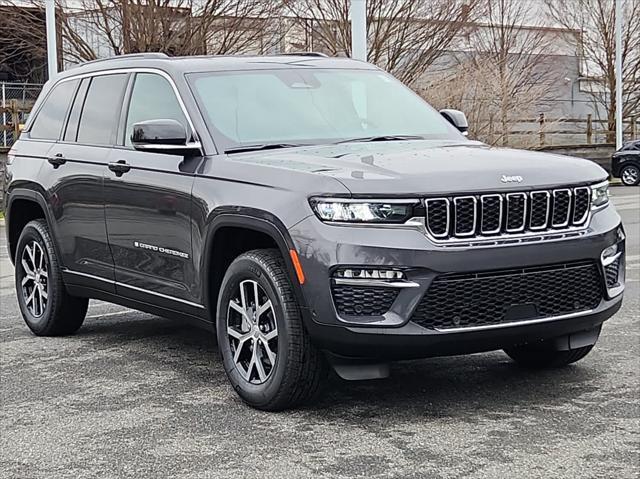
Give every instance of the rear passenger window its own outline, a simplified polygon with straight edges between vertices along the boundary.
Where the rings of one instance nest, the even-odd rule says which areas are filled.
[[[171,119],[180,122],[186,129],[186,121],[174,91],[169,82],[161,76],[156,74],[140,73],[136,75],[127,116],[125,135],[125,145],[131,145],[131,136],[134,124],[143,121],[161,119]]]
[[[122,103],[124,90],[127,82],[127,74],[114,74],[93,77],[89,86],[78,128],[77,141],[85,144],[110,145],[114,143],[119,119],[120,107]]]
[[[54,86],[38,113],[30,130],[30,138],[39,139],[58,140],[60,136],[68,109],[72,100],[75,90],[78,84],[78,80],[71,80],[59,83]]]
[[[69,116],[63,137],[64,142],[75,142],[76,140],[78,128],[78,123],[90,80],[89,78],[85,78],[81,82],[76,94]]]

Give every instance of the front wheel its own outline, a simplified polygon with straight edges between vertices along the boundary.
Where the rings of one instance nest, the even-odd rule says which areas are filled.
[[[623,184],[627,186],[635,186],[640,184],[640,167],[633,165],[624,166],[620,172],[620,178]]]
[[[218,345],[226,373],[235,390],[246,403],[258,409],[273,411],[286,409],[308,401],[318,393],[327,375],[328,367],[323,354],[314,347],[303,325],[299,307],[292,289],[283,259],[278,250],[255,250],[243,254],[234,260],[228,269],[222,282],[218,303],[216,325]]]

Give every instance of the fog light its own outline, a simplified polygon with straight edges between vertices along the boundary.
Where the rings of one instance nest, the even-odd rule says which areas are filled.
[[[618,251],[618,246],[619,245],[615,244],[614,245],[607,247],[602,253],[602,257],[603,261],[616,255]]]
[[[406,278],[402,271],[393,269],[346,268],[337,270],[334,274],[334,277],[338,278],[355,279],[365,279],[388,280],[401,280]]]

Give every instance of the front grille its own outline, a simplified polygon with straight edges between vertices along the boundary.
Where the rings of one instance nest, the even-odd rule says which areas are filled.
[[[528,192],[517,192],[502,194],[474,195],[440,198],[429,198],[425,200],[426,224],[429,234],[437,240],[465,239],[545,232],[555,232],[574,227],[585,226],[588,219],[591,202],[591,190],[588,186]]]
[[[602,279],[596,264],[592,260],[540,267],[483,272],[470,274],[445,274],[435,278],[410,319],[422,326],[432,329],[445,329],[486,326],[550,317],[594,309],[600,303],[603,294]]]
[[[398,295],[398,289],[339,285],[333,285],[332,290],[333,298],[336,309],[340,315],[354,316],[377,316],[385,314],[388,311]]]

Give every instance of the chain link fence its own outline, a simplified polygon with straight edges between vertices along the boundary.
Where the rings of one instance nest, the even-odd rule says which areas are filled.
[[[10,148],[16,140],[21,125],[25,123],[30,111],[42,88],[42,84],[24,83],[16,83],[0,82],[0,148]]]

